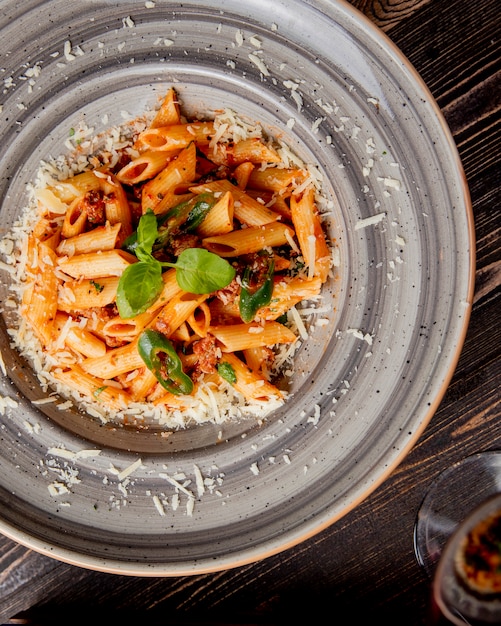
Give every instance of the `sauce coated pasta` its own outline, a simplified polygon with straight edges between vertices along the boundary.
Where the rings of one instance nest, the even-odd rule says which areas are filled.
[[[110,164],[96,152],[83,172],[52,181],[36,191],[38,218],[23,244],[24,271],[18,340],[33,335],[47,372],[45,380],[83,400],[87,410],[106,420],[113,414],[140,416],[141,405],[161,409],[162,424],[186,426],[191,421],[221,420],[236,414],[230,406],[251,406],[258,418],[287,399],[287,389],[277,383],[283,352],[292,355],[300,340],[289,313],[298,303],[318,297],[331,271],[332,255],[315,199],[317,193],[306,169],[283,162],[279,147],[260,132],[232,134],[227,111],[210,121],[184,119],[174,89],[170,88],[158,110]]]

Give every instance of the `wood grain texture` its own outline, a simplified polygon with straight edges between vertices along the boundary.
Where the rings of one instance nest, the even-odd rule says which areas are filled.
[[[332,616],[344,612],[354,624],[381,622],[387,625],[411,626],[425,623],[430,583],[415,561],[413,549],[413,524],[419,504],[431,482],[451,463],[475,452],[501,447],[500,386],[501,381],[499,304],[501,267],[499,239],[500,212],[501,62],[499,35],[499,2],[490,0],[467,3],[457,0],[405,0],[399,1],[353,0],[353,4],[389,35],[419,71],[442,110],[457,144],[471,193],[477,240],[477,266],[475,299],[466,340],[457,368],[440,407],[413,449],[391,476],[358,508],[309,541],[265,561],[218,573],[171,579],[122,577],[83,570],[37,554],[0,537],[0,619],[13,618],[39,624],[67,624],[69,614],[96,624],[108,622],[162,624],[270,624],[319,623],[325,611]]]

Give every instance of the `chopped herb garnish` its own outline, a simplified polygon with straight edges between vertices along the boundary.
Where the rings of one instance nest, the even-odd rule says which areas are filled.
[[[92,394],[97,400],[101,394],[107,389],[107,386],[102,386],[93,391],[93,394]]]
[[[217,368],[218,374],[225,380],[231,384],[235,384],[237,382],[237,378],[233,367],[230,363],[222,362],[223,363],[218,363]]]
[[[98,283],[93,280],[91,280],[90,283],[95,289],[97,293],[99,293],[104,289],[104,285]]]

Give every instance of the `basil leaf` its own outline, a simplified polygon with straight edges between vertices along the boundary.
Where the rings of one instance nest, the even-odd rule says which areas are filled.
[[[137,230],[137,245],[139,249],[147,254],[151,254],[158,232],[157,219],[154,213],[151,209],[148,209],[146,213],[141,216]]]
[[[116,302],[120,316],[124,319],[133,317],[147,310],[158,298],[163,288],[162,273],[161,265],[157,262],[151,263],[140,261],[127,267],[120,278],[117,290],[116,298]]]
[[[179,256],[175,264],[169,264],[176,268],[176,279],[180,287],[185,291],[196,294],[206,294],[224,288],[232,281],[235,276],[235,269],[224,259],[202,248],[191,248],[183,251]]]

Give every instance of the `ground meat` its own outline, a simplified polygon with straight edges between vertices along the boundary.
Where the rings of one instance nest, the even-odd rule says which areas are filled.
[[[234,278],[224,289],[219,290],[215,292],[216,297],[223,302],[223,304],[227,305],[235,301],[236,298],[240,291],[240,286],[239,282]]]
[[[118,338],[120,337],[106,336],[103,339],[108,347],[113,348],[120,347],[130,343],[129,340]]]
[[[161,319],[157,319],[154,325],[154,329],[168,337],[171,333],[172,331],[171,326]]]
[[[101,321],[107,322],[114,318],[118,316],[118,309],[115,303],[111,303],[103,307],[93,307],[82,309],[72,311],[72,315],[80,317],[89,318],[95,317]]]
[[[105,223],[105,205],[102,192],[95,190],[90,190],[85,195],[81,204],[82,210],[85,210],[87,214],[87,219],[90,224],[97,225]]]
[[[219,350],[216,346],[216,338],[212,335],[208,334],[205,338],[198,340],[193,343],[193,352],[197,355],[198,359],[196,367],[197,372],[210,374],[216,370],[217,356]]]
[[[184,250],[192,248],[197,248],[201,247],[201,242],[198,236],[191,234],[181,234],[171,238],[170,242],[169,251],[177,257],[181,254]]]
[[[261,372],[268,380],[270,377],[270,372],[274,362],[276,356],[272,349],[268,347],[263,347],[262,349],[263,359],[261,365]]]

